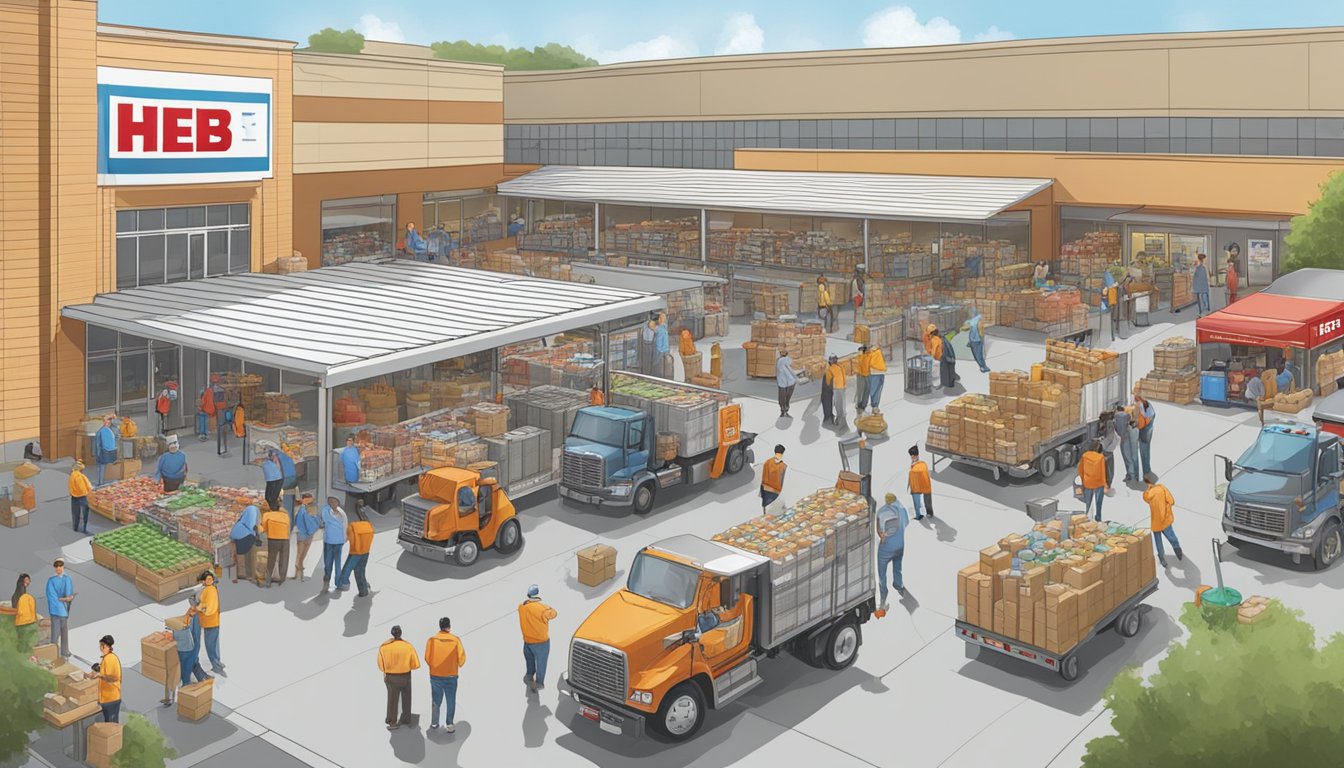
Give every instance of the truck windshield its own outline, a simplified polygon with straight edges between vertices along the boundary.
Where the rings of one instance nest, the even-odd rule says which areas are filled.
[[[603,418],[596,415],[579,412],[575,417],[571,431],[571,436],[587,441],[604,445],[618,447],[622,447],[626,423]]]
[[[1272,427],[1261,432],[1259,438],[1237,461],[1238,466],[1251,470],[1295,475],[1310,472],[1314,436],[1293,434],[1285,431],[1279,431]]]
[[[643,597],[681,609],[688,608],[694,600],[700,572],[692,567],[670,561],[641,552],[633,563],[627,585],[628,590]]]

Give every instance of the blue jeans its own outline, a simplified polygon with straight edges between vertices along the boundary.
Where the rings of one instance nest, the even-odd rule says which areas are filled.
[[[1174,526],[1170,525],[1160,532],[1156,531],[1152,532],[1157,554],[1160,558],[1165,556],[1163,541],[1164,536],[1168,540],[1176,551],[1181,551],[1181,546],[1177,537],[1174,531]]]
[[[193,674],[197,682],[201,682],[209,678],[199,663],[199,646],[190,651],[178,651],[182,687],[190,684]]]
[[[100,703],[102,715],[102,722],[107,723],[119,723],[119,712],[121,703],[120,699],[110,702]]]
[[[970,341],[968,344],[973,357],[982,372],[989,370],[984,358],[984,341]]]
[[[343,543],[331,544],[324,541],[323,550],[324,585],[330,583],[333,574],[339,576],[341,561],[341,556],[344,545]]]
[[[432,700],[432,707],[431,724],[439,723],[440,701],[445,704],[445,718],[443,722],[447,724],[453,724],[455,715],[455,703],[458,680],[458,676],[431,676],[430,680]]]
[[[99,461],[96,465],[96,486],[102,486],[105,481],[105,468],[107,465]]]
[[[368,554],[351,554],[347,558],[338,578],[336,586],[341,589],[348,588],[352,571],[361,595],[370,591],[365,572],[366,565],[368,560]]]
[[[1120,450],[1125,468],[1125,479],[1142,479],[1139,475],[1139,463],[1137,443],[1137,430],[1127,429],[1119,441]]]
[[[75,531],[87,531],[87,524],[89,513],[89,508],[87,496],[76,497],[72,496],[71,501],[72,526]]]
[[[210,662],[213,668],[219,669],[223,664],[220,659],[219,642],[219,635],[220,631],[219,627],[203,628],[204,638],[204,645]]]
[[[879,405],[881,396],[885,382],[885,374],[879,372],[869,375],[867,397],[868,403],[873,409],[877,409]]]
[[[540,643],[523,643],[523,653],[526,664],[526,674],[532,678],[538,686],[543,684],[546,670],[550,645],[550,640]]]
[[[916,519],[920,519],[924,516],[926,509],[929,516],[933,516],[933,512],[932,497],[931,493],[912,493]]]
[[[891,564],[892,578],[892,586],[899,590],[904,590],[902,574],[903,548],[889,552],[878,549],[878,580],[880,589],[881,603],[885,604],[889,593],[886,578],[887,563]]]
[[[1201,314],[1210,312],[1210,295],[1208,291],[1195,292],[1198,301],[1199,313]]]
[[[868,407],[870,380],[871,377],[867,375],[856,374],[856,402],[858,411],[862,411]]]
[[[1083,488],[1083,497],[1085,504],[1085,514],[1091,510],[1094,502],[1096,507],[1095,518],[1098,522],[1102,520],[1102,506],[1105,495],[1105,487],[1099,487],[1097,488]]]
[[[1138,447],[1143,475],[1145,476],[1151,473],[1150,454],[1154,424],[1150,422],[1147,426],[1139,430],[1138,439]]]

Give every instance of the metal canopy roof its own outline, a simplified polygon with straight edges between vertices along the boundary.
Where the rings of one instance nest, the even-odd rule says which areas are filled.
[[[663,294],[690,289],[701,288],[709,284],[727,284],[727,279],[714,274],[650,267],[622,267],[599,264],[572,262],[571,269],[574,274],[590,277],[599,285]]]
[[[1262,293],[1327,300],[1339,302],[1344,300],[1344,271],[1318,268],[1302,268],[1277,278]]]
[[[545,166],[518,178],[499,183],[498,190],[502,195],[609,204],[634,204],[677,208],[773,212],[797,215],[829,215],[852,218],[948,221],[983,221],[1052,185],[1051,179],[900,175],[888,174],[620,167]]]
[[[405,261],[386,263],[355,263],[284,275],[253,273],[132,289],[97,296],[92,303],[64,307],[61,316],[156,340],[170,342],[319,377],[329,387],[663,308],[664,298],[642,292]]]

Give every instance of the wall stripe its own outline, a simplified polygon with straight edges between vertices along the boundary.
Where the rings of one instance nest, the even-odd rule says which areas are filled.
[[[418,100],[408,99],[370,99],[346,97],[297,95],[293,97],[294,122],[343,123],[485,124],[499,124],[503,122],[504,107],[501,101]]]

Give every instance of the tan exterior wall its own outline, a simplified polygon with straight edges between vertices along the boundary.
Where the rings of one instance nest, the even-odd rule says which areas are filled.
[[[1054,204],[1145,207],[1204,214],[1247,215],[1287,217],[1304,213],[1330,173],[1344,169],[1344,161],[1309,158],[1277,158],[1210,156],[1130,155],[1103,153],[853,151],[841,150],[736,150],[735,167],[742,169],[1054,178]]]
[[[504,74],[506,121],[510,123],[872,117],[1011,116],[1344,116],[1344,93],[1337,74],[1344,70],[1344,27],[1314,29],[1095,37],[896,49],[753,55],[625,64],[559,72]]]

